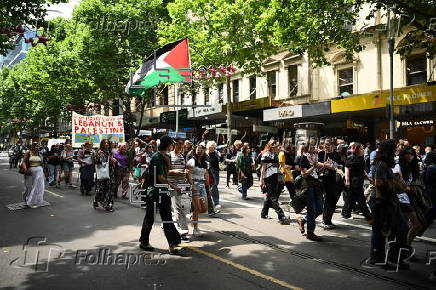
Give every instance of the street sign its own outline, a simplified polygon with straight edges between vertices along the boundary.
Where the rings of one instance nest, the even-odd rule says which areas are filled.
[[[253,132],[257,132],[266,133],[276,134],[278,133],[278,129],[276,127],[266,126],[257,125],[253,124]]]
[[[186,133],[184,132],[178,132],[170,131],[168,134],[168,136],[172,138],[177,138],[175,137],[186,139]]]
[[[176,111],[167,111],[169,112],[164,112],[160,114],[160,122],[166,124],[175,123],[176,119]],[[188,110],[186,109],[182,109],[180,110],[179,111],[179,121],[184,121],[188,119]]]
[[[227,134],[227,128],[215,128],[216,134],[228,135]],[[239,131],[235,129],[232,129],[231,131],[231,135],[238,135],[239,133]]]

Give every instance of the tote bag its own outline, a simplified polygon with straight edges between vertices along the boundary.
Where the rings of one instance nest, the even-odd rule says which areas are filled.
[[[109,171],[109,162],[104,162],[101,164],[99,164],[95,166],[97,178],[99,180],[105,180],[110,178]]]

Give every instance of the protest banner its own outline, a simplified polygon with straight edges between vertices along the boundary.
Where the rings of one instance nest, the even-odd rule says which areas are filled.
[[[91,141],[94,147],[98,147],[102,139],[107,139],[114,143],[123,144],[125,143],[123,116],[105,116],[101,115],[87,116],[82,115],[72,112],[72,137],[73,141],[72,143],[73,147],[79,147],[87,141]]]

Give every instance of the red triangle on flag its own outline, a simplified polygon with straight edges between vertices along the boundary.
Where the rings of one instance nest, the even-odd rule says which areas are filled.
[[[177,70],[182,69],[191,69],[190,65],[189,54],[188,42],[187,39],[184,39],[171,50],[164,59],[164,61],[170,65],[175,69]],[[183,71],[179,72],[184,75],[190,74],[188,73],[190,72]]]

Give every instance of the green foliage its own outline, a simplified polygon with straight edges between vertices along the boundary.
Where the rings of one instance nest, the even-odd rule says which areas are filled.
[[[36,20],[38,20],[40,24],[43,20],[47,9],[47,4],[52,3],[54,4],[63,2],[67,2],[67,0],[2,0],[0,3],[0,54],[4,54],[9,49],[13,48],[13,40],[15,36],[9,32],[10,29],[22,25],[28,25],[35,24]]]

